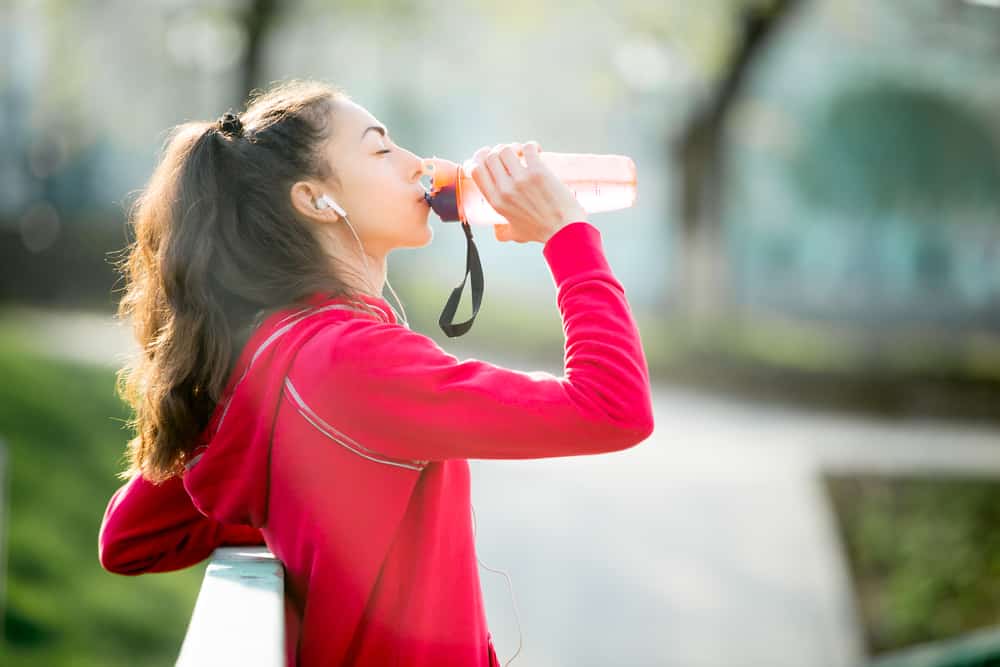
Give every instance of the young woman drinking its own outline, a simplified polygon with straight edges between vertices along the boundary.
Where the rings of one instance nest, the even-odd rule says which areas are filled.
[[[110,499],[99,534],[99,560],[108,571],[132,575],[188,567],[226,544],[265,544],[285,567],[287,664],[307,667],[340,665],[497,666],[476,568],[468,459],[524,459],[592,454],[626,449],[645,440],[653,430],[649,375],[637,327],[624,291],[605,258],[601,236],[569,190],[539,159],[537,143],[508,144],[477,150],[473,178],[491,204],[510,222],[494,227],[497,241],[538,242],[554,283],[565,334],[565,373],[521,372],[475,359],[460,360],[408,325],[382,296],[391,251],[426,246],[433,236],[424,195],[421,158],[393,142],[388,129],[340,89],[320,82],[292,81],[257,95],[242,114],[227,113],[216,122],[187,122],[171,131],[160,161],[129,215],[135,238],[126,261],[121,316],[132,320],[141,353],[120,375],[120,388],[134,410],[135,438],[128,444],[126,482]]]

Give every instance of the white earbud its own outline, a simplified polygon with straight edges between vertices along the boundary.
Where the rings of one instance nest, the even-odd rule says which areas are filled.
[[[331,208],[341,216],[346,218],[347,214],[341,206],[326,194],[319,197],[316,201],[316,208],[322,210],[327,208]]]

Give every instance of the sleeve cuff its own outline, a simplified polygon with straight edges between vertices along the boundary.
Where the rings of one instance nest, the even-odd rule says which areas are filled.
[[[259,529],[248,525],[238,524],[224,524],[221,546],[233,546],[256,545],[264,543],[263,536]]]
[[[557,287],[574,274],[588,270],[611,270],[604,253],[601,233],[596,227],[587,221],[577,221],[565,225],[549,238],[543,248],[543,253]]]

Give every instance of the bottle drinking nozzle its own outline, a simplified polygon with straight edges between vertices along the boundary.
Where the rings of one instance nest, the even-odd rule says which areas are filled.
[[[423,175],[431,177],[432,181],[430,191],[423,196],[427,202],[442,221],[456,221],[460,220],[461,209],[459,205],[460,189],[462,178],[459,174],[459,165],[449,160],[435,157],[423,159]]]

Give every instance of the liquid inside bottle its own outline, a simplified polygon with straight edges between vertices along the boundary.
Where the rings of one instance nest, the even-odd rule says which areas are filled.
[[[634,161],[630,157],[619,155],[543,152],[538,154],[541,161],[571,190],[583,209],[589,214],[623,209],[632,206],[637,199],[637,171]],[[507,220],[492,207],[479,189],[471,175],[474,162],[469,158],[462,165],[435,157],[424,160],[424,174],[432,176],[432,207],[443,221],[466,220],[471,224],[483,225],[508,224]],[[525,158],[520,154],[522,165]]]

